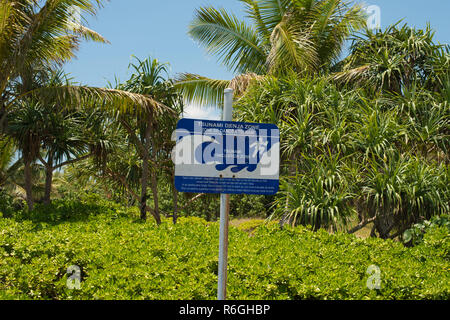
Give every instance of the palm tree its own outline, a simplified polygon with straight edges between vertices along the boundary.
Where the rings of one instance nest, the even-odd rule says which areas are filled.
[[[104,2],[100,0],[48,0],[44,1],[32,0],[15,0],[7,1],[1,0],[0,5],[0,78],[0,134],[15,133],[15,139],[22,151],[24,164],[25,186],[29,208],[33,208],[32,185],[32,163],[40,154],[40,141],[44,137],[36,133],[38,128],[32,121],[38,119],[47,105],[70,108],[74,106],[96,106],[101,105],[113,110],[126,110],[157,109],[162,106],[150,96],[112,89],[96,88],[70,84],[49,84],[46,77],[49,71],[73,58],[82,40],[90,40],[102,43],[108,43],[101,35],[72,19],[73,8],[79,10],[83,19],[88,15],[94,15]],[[16,112],[14,118],[25,121],[12,122],[13,128],[9,128],[8,120],[12,111]],[[20,108],[24,109],[21,114]]]
[[[108,149],[108,144],[103,137],[103,124],[106,120],[105,113],[95,109],[87,108],[60,108],[56,105],[45,105],[41,130],[42,132],[41,151],[37,156],[40,161],[45,167],[45,191],[43,200],[45,204],[49,204],[52,189],[53,175],[54,171],[91,157],[101,158],[103,153]],[[55,72],[50,71],[49,79],[45,86],[50,87],[54,87],[66,85],[71,85],[71,79],[61,71]]]
[[[128,134],[129,143],[135,148],[135,153],[143,163],[140,169],[141,191],[139,200],[142,220],[146,220],[147,210],[152,214],[159,225],[161,221],[158,199],[158,176],[162,171],[166,171],[167,163],[170,159],[172,147],[167,145],[167,141],[171,141],[171,134],[175,130],[177,117],[182,112],[180,99],[168,77],[168,65],[160,62],[155,59],[146,59],[142,61],[136,58],[137,64],[129,64],[135,70],[130,79],[124,83],[117,85],[119,89],[128,92],[147,95],[151,96],[165,105],[164,112],[157,112],[152,109],[147,109],[140,112],[117,112],[116,116],[122,126]],[[149,185],[152,191],[153,209],[147,205],[147,189]]]
[[[109,114],[101,110],[95,110],[85,122],[85,133],[89,146],[90,152],[93,156],[85,157],[82,161],[78,161],[64,171],[63,179],[58,179],[70,192],[80,193],[80,186],[82,191],[104,192],[108,198],[117,196],[116,200],[122,200],[125,196],[128,200],[128,204],[132,204],[139,203],[139,198],[137,190],[139,189],[141,173],[140,172],[141,162],[139,157],[136,153],[134,146],[129,143],[127,133],[116,119]]]
[[[212,7],[202,7],[196,11],[196,15],[189,27],[189,35],[211,54],[217,56],[220,63],[240,75],[231,81],[209,79],[199,75],[187,73],[180,75],[177,85],[187,100],[198,104],[221,105],[224,88],[231,87],[240,95],[251,80],[268,74],[281,75],[293,70],[300,74],[312,74],[328,71],[333,63],[337,62],[345,39],[354,31],[360,29],[364,23],[364,16],[360,5],[350,5],[346,0],[239,0],[244,4],[247,15],[252,24],[240,20],[234,15],[223,9],[216,9]]]
[[[90,103],[102,103],[106,101],[109,107],[120,109],[145,108],[153,108],[159,105],[151,97],[123,92],[118,90],[69,85],[65,86],[49,87],[36,86],[34,82],[36,65],[49,68],[62,64],[73,58],[82,40],[91,40],[107,44],[107,40],[97,33],[72,19],[72,8],[76,8],[80,11],[83,18],[87,15],[95,15],[103,0],[48,0],[44,2],[37,0],[1,0],[0,5],[0,67],[1,71],[0,76],[0,132],[4,131],[7,115],[13,106],[25,97],[36,96],[53,102],[58,101],[60,105],[80,105]]]
[[[33,194],[32,189],[33,184],[32,165],[40,151],[40,143],[42,139],[42,132],[41,128],[43,125],[43,107],[40,103],[26,102],[22,102],[14,112],[10,111],[8,115],[8,136],[13,138],[17,147],[20,151],[24,162],[24,183],[27,202],[29,210],[32,210],[34,206]]]
[[[34,205],[35,195],[33,191],[33,180],[34,176],[32,172],[33,165],[38,159],[41,163],[43,171],[45,171],[45,182],[43,202],[49,204],[51,195],[54,171],[93,156],[100,158],[107,147],[103,140],[101,130],[96,130],[99,121],[104,121],[105,113],[91,108],[62,108],[54,104],[45,104],[37,99],[23,98],[20,104],[14,104],[7,117],[8,123],[5,134],[14,141],[24,160],[24,171],[25,175],[24,186],[28,206],[31,210]],[[29,84],[46,87],[71,86],[70,79],[60,71],[55,73],[51,69],[40,70],[36,69],[39,73],[39,77],[35,77]]]

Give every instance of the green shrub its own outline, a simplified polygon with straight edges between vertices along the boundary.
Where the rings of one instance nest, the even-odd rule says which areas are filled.
[[[26,220],[30,220],[34,222],[59,223],[70,221],[76,221],[85,220],[92,216],[103,214],[107,214],[115,216],[121,215],[128,216],[137,216],[137,208],[127,208],[119,204],[107,200],[96,194],[80,194],[77,198],[59,199],[52,201],[52,203],[48,205],[42,204],[36,204],[34,210],[30,212],[26,210],[18,210],[9,215],[19,221]]]
[[[209,223],[199,218],[181,218],[176,226],[167,219],[159,227],[152,221],[144,223],[112,209],[91,215],[87,218],[55,223],[0,218],[0,299],[216,299],[219,223]],[[411,248],[390,240],[372,239],[363,240],[344,233],[331,235],[324,231],[313,232],[304,227],[280,229],[276,223],[258,226],[251,235],[234,227],[230,227],[228,293],[229,299],[450,299],[449,254],[449,232],[447,228],[436,228],[426,234],[423,243]],[[81,271],[81,290],[70,290],[67,286],[67,269],[71,266],[78,266]],[[366,284],[369,277],[367,270],[370,265],[377,265],[381,271],[381,289],[369,290]]]
[[[212,194],[204,195],[196,200],[189,203],[190,199],[196,195],[188,194],[180,194],[179,199],[179,208],[182,208],[179,213],[180,216],[189,217],[199,217],[210,221],[214,221],[218,220],[220,211],[220,196]],[[231,195],[230,200],[230,216],[234,218],[247,217],[245,218],[262,217],[268,217],[270,210],[270,205],[272,201],[271,197],[250,195]],[[169,199],[167,194],[162,196],[162,204],[161,208],[164,213],[171,213],[173,210],[173,204],[172,199]]]
[[[411,228],[405,231],[403,235],[403,243],[410,245],[416,245],[423,242],[424,235],[432,229],[438,227],[446,227],[450,233],[450,216],[446,215],[440,216],[434,217],[429,221],[425,221],[421,223],[416,224]]]
[[[262,225],[264,225],[265,221],[260,219],[252,219],[252,220],[241,222],[237,227],[239,230],[247,232],[252,232]]]
[[[11,196],[6,192],[5,191],[0,189],[0,218],[1,216],[5,217],[9,217],[13,215],[13,214],[16,210],[15,202],[12,196]]]

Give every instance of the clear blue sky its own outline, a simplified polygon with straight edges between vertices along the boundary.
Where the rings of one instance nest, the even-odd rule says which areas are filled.
[[[203,5],[212,5],[216,7],[223,7],[241,17],[245,16],[239,0],[112,0],[101,9],[96,17],[89,19],[89,27],[97,31],[109,40],[112,44],[106,45],[91,43],[83,43],[78,54],[78,58],[66,65],[65,69],[80,83],[93,86],[106,86],[107,80],[114,82],[115,75],[122,81],[128,78],[127,68],[133,54],[142,59],[149,56],[157,58],[161,61],[170,63],[173,76],[180,72],[191,72],[214,78],[225,79],[233,79],[233,74],[218,64],[216,58],[207,56],[202,48],[198,47],[187,35],[187,28],[194,15],[194,10]],[[428,21],[436,31],[436,39],[442,43],[450,43],[450,0],[365,0],[367,5],[378,5],[381,9],[381,16],[382,28],[401,19],[412,26],[425,27]]]

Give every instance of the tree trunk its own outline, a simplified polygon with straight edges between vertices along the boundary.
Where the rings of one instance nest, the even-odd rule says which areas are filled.
[[[158,225],[162,224],[161,223],[161,219],[159,211],[159,203],[157,186],[157,182],[156,173],[154,174],[152,174],[151,182],[151,187],[153,196],[154,206],[154,217]]]
[[[142,165],[141,196],[141,202],[140,206],[141,210],[141,219],[146,221],[147,217],[147,192],[149,172],[149,157],[148,142],[150,138],[151,134],[151,129],[149,124],[145,127],[144,138],[144,142],[142,148],[138,148],[138,146],[136,146],[140,151],[143,163]],[[141,143],[139,140],[137,143]],[[148,116],[147,119],[148,122]]]
[[[141,219],[146,221],[147,217],[147,194],[148,176],[149,172],[148,167],[148,160],[144,156],[143,163],[142,171],[141,184],[141,192],[140,205]]]
[[[44,198],[43,200],[44,204],[49,205],[51,202],[52,181],[53,177],[53,168],[51,167],[47,167],[46,170],[45,190]]]
[[[161,219],[159,209],[159,204],[157,184],[157,171],[154,167],[151,177],[151,187],[153,196],[154,208],[153,215],[158,225],[162,224],[161,223]],[[145,141],[147,149],[151,151],[151,159],[156,163],[156,154],[155,145],[152,140],[152,133],[154,130],[152,119],[152,115],[151,112],[148,116],[147,120],[146,137]]]
[[[49,155],[49,158],[46,167],[46,171],[45,190],[44,198],[43,200],[44,204],[49,205],[51,202],[52,181],[53,177],[53,159],[52,155]]]
[[[365,220],[361,220],[359,224],[353,228],[348,231],[349,234],[352,234],[360,230],[370,223],[374,222],[376,219],[376,217],[373,217],[373,218]],[[360,219],[363,219],[361,218],[363,217],[359,216]]]
[[[4,107],[2,107],[2,110],[0,112],[0,133],[4,133],[6,128],[6,119],[8,114],[7,113]]]
[[[377,237],[376,234],[376,226],[374,225],[371,230],[370,236],[371,238],[375,238]]]
[[[393,218],[385,215],[384,216],[378,217],[374,222],[375,227],[381,239],[388,239],[390,235],[390,233],[394,225]]]
[[[34,208],[34,202],[32,192],[32,177],[31,160],[25,158],[24,163],[24,172],[25,184],[26,200],[28,207],[29,211],[32,211]]]

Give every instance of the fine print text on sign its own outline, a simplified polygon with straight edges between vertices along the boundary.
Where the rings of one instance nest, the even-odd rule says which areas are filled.
[[[175,187],[179,192],[200,193],[244,194],[269,195],[277,194],[279,187],[280,135],[278,127],[272,124],[261,124],[187,119],[183,119],[178,122],[176,133],[176,145],[173,155],[173,160],[175,164]]]

